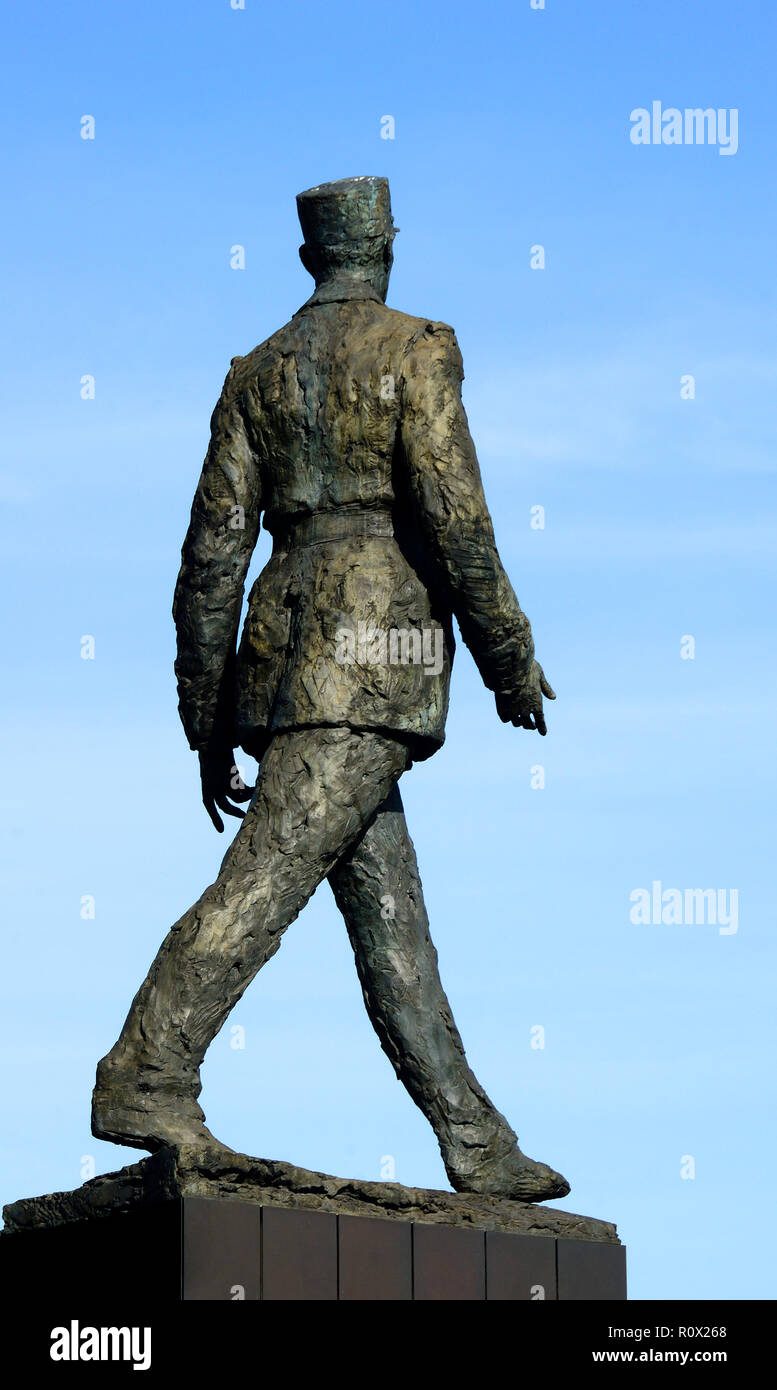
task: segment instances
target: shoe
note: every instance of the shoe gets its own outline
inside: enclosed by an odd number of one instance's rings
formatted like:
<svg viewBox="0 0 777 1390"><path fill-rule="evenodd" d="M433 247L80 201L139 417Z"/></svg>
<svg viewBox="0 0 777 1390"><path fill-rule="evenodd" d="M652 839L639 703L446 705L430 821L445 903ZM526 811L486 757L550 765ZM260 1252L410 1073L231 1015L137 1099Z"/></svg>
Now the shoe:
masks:
<svg viewBox="0 0 777 1390"><path fill-rule="evenodd" d="M196 1100L173 1082L155 1080L153 1084L135 1073L130 1073L106 1063L104 1058L97 1066L97 1079L92 1098L91 1131L97 1139L155 1152L169 1145L191 1145L203 1148L216 1146L228 1152L233 1152L214 1137L204 1124L204 1113Z"/></svg>
<svg viewBox="0 0 777 1390"><path fill-rule="evenodd" d="M448 1173L452 1185L457 1192L469 1192L534 1203L568 1196L571 1189L565 1178L545 1164L529 1158L515 1145L504 1154L486 1161L466 1174Z"/></svg>

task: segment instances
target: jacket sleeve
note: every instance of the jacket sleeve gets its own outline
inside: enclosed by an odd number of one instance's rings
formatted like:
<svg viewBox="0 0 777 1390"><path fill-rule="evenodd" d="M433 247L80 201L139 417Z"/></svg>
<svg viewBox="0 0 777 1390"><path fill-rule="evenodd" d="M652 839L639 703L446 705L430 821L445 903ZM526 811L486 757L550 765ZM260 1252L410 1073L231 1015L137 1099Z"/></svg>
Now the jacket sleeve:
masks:
<svg viewBox="0 0 777 1390"><path fill-rule="evenodd" d="M250 442L244 407L236 380L236 368L242 359L235 358L211 419L211 439L194 499L173 602L177 639L176 672L181 720L191 748L200 751L215 737L233 746L235 650L245 579L259 529L261 494L258 461Z"/></svg>
<svg viewBox="0 0 777 1390"><path fill-rule="evenodd" d="M532 664L534 649L529 619L523 613L499 557L476 454L461 398L462 360L453 329L442 323L429 323L412 340L404 355L400 385L401 441L416 524L444 584L464 640L473 655L485 685L495 693L498 711L505 718L512 698Z"/></svg>

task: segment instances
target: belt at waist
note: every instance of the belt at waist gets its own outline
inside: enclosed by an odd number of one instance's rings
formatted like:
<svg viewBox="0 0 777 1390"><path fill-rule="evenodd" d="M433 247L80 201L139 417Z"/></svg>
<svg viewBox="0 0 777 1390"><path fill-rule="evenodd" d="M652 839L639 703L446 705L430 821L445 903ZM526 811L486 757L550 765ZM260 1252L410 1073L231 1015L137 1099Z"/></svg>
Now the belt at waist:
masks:
<svg viewBox="0 0 777 1390"><path fill-rule="evenodd" d="M275 549L283 549L357 537L376 537L391 538L394 534L392 514L388 509L341 507L335 509L313 513L297 522L275 527L273 534Z"/></svg>

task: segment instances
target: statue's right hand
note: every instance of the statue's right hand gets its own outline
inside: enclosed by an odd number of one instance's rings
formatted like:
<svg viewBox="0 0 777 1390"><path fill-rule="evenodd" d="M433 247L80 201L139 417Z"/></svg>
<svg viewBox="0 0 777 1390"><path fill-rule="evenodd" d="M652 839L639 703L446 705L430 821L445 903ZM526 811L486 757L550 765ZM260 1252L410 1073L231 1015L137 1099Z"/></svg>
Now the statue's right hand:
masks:
<svg viewBox="0 0 777 1390"><path fill-rule="evenodd" d="M515 726L538 732L543 737L547 732L543 709L543 697L552 700L556 698L554 691L547 680L539 663L534 660L525 677L518 688L507 697L496 696L497 710L503 722L510 722Z"/></svg>
<svg viewBox="0 0 777 1390"><path fill-rule="evenodd" d="M221 834L224 829L224 824L218 812L217 807L226 814L242 819L245 813L236 806L231 805L230 801L243 802L249 800L254 792L244 784L234 758L234 751L228 745L214 744L199 752L200 770L203 804L216 830Z"/></svg>

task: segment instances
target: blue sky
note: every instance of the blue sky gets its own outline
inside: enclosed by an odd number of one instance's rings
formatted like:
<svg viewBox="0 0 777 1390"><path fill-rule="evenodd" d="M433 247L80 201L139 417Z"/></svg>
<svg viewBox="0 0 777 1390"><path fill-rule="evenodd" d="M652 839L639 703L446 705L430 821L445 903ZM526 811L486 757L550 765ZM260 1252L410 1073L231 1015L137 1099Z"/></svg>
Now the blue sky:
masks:
<svg viewBox="0 0 777 1390"><path fill-rule="evenodd" d="M465 364L464 393L502 556L534 628L538 655L558 693L545 741L503 726L465 648L457 653L447 745L401 783L446 986L474 1069L531 1154L564 1171L573 1186L565 1208L616 1221L628 1248L632 1297L775 1297L768 1228L773 1214L774 740L775 217L773 60L777 14L770 5L571 3L424 4L230 7L228 0L117 6L45 3L10 11L4 61L5 323L0 352L4 398L2 792L4 906L2 1200L79 1185L87 1156L104 1172L140 1157L90 1138L89 1105L95 1062L112 1044L165 931L215 875L225 848L199 803L197 766L177 721L171 596L212 410L229 364L284 323L311 291L297 256L296 192L318 182L365 172L389 175L398 235L389 304L455 325ZM205 1060L203 1102L211 1129L231 1147L340 1174L377 1178L386 1154L407 1185L445 1186L437 1144L380 1050L364 1011L345 930L324 886L239 1005ZM739 111L739 148L632 145L629 113L652 103ZM633 925L629 894L652 885L738 890L739 930L723 936L714 924ZM245 246L245 270L229 269L232 245ZM83 894L95 895L95 920L80 918ZM95 660L79 658L83 635L95 636ZM95 376L95 400L80 399L83 375ZM545 270L530 268L533 245L545 246ZM530 528L531 507L545 507L545 529ZM79 137L85 114L95 117L95 140ZM245 1027L245 1049L229 1046L234 1024ZM395 139L380 138L384 115L395 117ZM530 1047L533 1026L545 1027L545 1049ZM695 399L680 398L685 375L695 377ZM545 767L545 789L530 786L535 764Z"/></svg>

